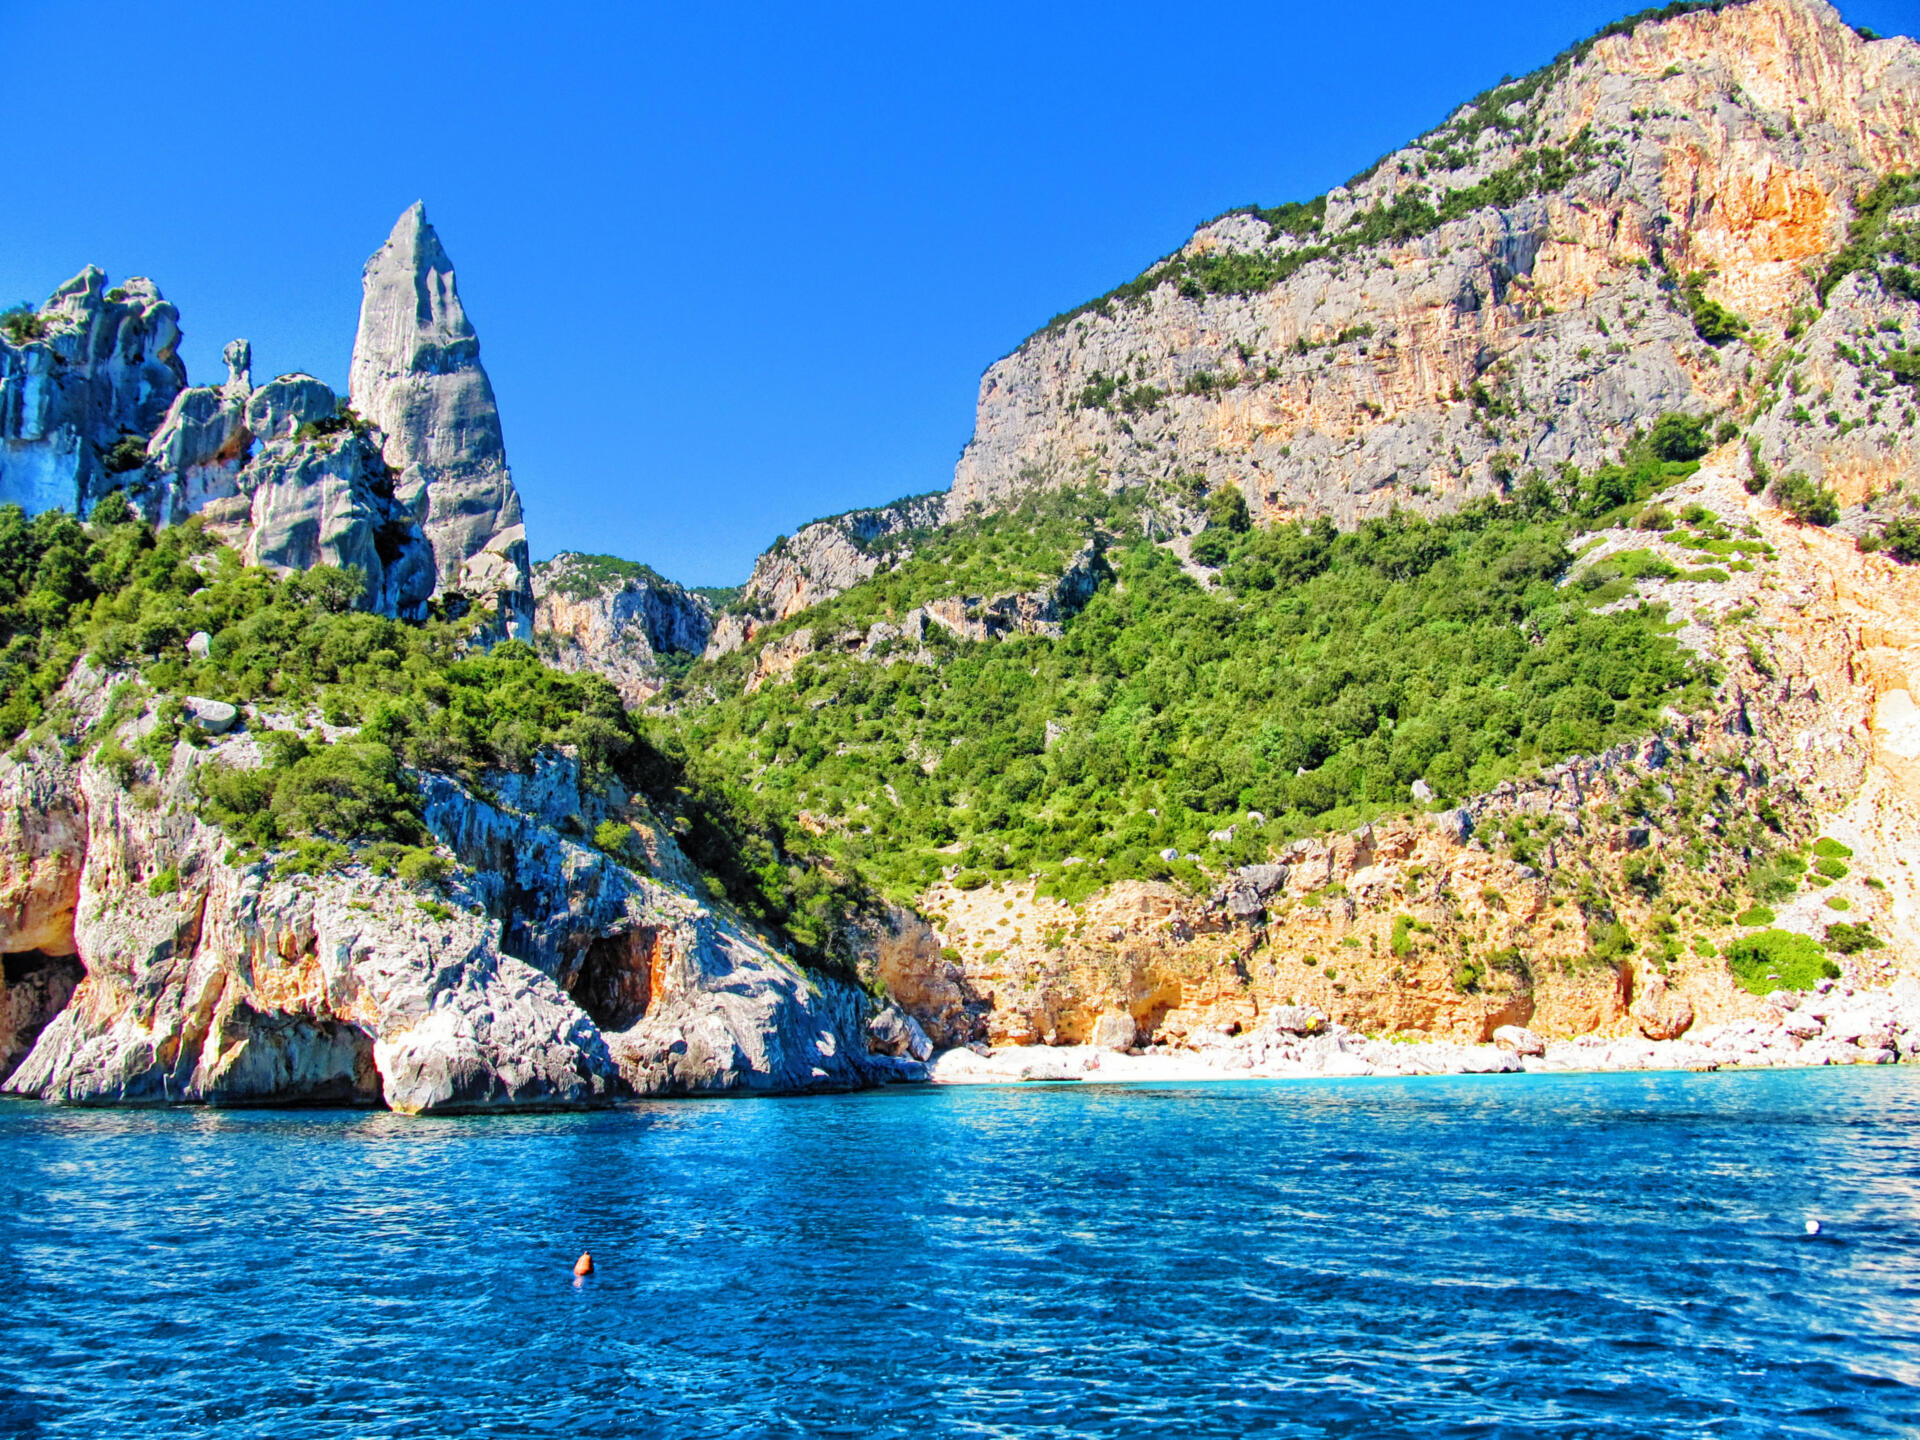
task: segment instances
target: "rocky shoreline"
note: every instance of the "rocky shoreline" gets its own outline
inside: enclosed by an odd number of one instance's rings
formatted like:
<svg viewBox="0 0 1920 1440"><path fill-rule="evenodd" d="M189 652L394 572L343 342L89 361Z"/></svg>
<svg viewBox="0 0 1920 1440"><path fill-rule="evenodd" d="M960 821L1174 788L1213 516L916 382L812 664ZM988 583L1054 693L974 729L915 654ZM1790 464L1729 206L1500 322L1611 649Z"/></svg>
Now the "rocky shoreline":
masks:
<svg viewBox="0 0 1920 1440"><path fill-rule="evenodd" d="M1370 1037L1341 1026L1310 1005L1283 1007L1257 1030L1237 1035L1205 1033L1189 1045L1118 1049L1097 1046L961 1046L937 1052L926 1067L934 1084L1193 1082L1277 1078L1402 1077L1451 1074L1556 1073L1668 1070L1694 1071L1920 1063L1920 983L1904 978L1888 989L1858 990L1826 980L1810 992L1777 991L1767 997L1768 1016L1696 1028L1685 1039L1651 1040L1638 1035L1545 1039L1520 1026L1501 1026L1490 1044Z"/></svg>

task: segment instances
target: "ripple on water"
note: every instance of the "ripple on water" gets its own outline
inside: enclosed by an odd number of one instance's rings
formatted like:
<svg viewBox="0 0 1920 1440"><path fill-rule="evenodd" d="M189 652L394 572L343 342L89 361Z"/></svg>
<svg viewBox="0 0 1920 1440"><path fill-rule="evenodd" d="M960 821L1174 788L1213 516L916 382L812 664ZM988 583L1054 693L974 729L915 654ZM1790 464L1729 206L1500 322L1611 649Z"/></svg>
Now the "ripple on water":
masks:
<svg viewBox="0 0 1920 1440"><path fill-rule="evenodd" d="M1884 1070L1705 1076L1482 1077L1410 1081L912 1091L791 1101L642 1105L611 1114L423 1122L370 1113L76 1112L0 1104L0 1433L30 1436L1191 1436L1846 1436L1907 1434L1920 1424L1920 1289L1908 1260L1920 1238L1920 1076ZM600 1274L576 1287L570 1264L590 1248Z"/></svg>

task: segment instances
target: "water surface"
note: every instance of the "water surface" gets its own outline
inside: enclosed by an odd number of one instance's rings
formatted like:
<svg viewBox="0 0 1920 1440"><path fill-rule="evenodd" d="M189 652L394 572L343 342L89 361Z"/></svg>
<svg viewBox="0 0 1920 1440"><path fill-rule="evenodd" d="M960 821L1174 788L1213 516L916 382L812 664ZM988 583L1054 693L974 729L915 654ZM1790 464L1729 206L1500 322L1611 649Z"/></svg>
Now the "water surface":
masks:
<svg viewBox="0 0 1920 1440"><path fill-rule="evenodd" d="M1920 1431L1920 1072L1880 1070L896 1091L825 1099L654 1104L601 1115L426 1121L363 1113L78 1111L0 1104L0 1434L31 1436L1554 1436L1864 1436ZM591 1249L601 1273L576 1287L569 1267Z"/></svg>

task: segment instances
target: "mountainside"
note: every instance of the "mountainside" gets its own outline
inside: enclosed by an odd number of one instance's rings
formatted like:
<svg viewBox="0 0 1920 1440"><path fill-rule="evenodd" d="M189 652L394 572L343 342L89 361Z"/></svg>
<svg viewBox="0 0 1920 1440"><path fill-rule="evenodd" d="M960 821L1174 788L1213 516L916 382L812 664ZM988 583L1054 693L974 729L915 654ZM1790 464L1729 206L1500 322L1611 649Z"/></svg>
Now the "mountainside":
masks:
<svg viewBox="0 0 1920 1440"><path fill-rule="evenodd" d="M1240 489L1257 519L1329 516L1344 525L1400 507L1429 513L1510 490L1528 470L1601 463L1655 415L1673 410L1763 413L1774 401L1779 339L1820 305L1819 276L1846 238L1854 198L1889 172L1920 168L1920 48L1907 38L1864 41L1822 0L1753 0L1663 20L1629 23L1462 107L1443 125L1312 203L1230 213L1204 226L1170 260L1040 331L983 377L975 433L953 476L953 508L1002 506L1041 486L1138 485L1191 473ZM1797 450L1845 449L1855 492L1884 488L1914 464L1907 397L1841 439L1817 423Z"/></svg>
<svg viewBox="0 0 1920 1440"><path fill-rule="evenodd" d="M805 830L843 867L927 919L873 952L869 969L941 1042L1193 1044L1307 1000L1352 1028L1484 1040L1506 1023L1549 1034L1674 1034L1762 1014L1758 993L1840 971L1864 985L1904 974L1919 938L1904 870L1920 800L1902 756L1913 535L1920 270L1920 46L1858 35L1820 0L1753 0L1638 17L1466 105L1437 130L1315 202L1226 214L1138 280L1057 319L990 370L941 525L887 557L889 566L795 595L670 688L672 723L704 785L735 787Z"/></svg>

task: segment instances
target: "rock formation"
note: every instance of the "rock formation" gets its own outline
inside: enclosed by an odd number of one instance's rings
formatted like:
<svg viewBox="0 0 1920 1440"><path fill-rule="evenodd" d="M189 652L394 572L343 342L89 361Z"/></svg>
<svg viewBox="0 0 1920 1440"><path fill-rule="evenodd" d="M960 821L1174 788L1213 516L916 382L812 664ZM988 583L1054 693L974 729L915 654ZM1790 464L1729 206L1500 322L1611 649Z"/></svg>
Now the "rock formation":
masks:
<svg viewBox="0 0 1920 1440"><path fill-rule="evenodd" d="M1633 429L1665 410L1704 412L1753 403L1773 354L1762 345L1815 303L1813 276L1845 238L1854 198L1889 171L1920 167L1920 47L1907 37L1865 41L1823 0L1753 0L1614 33L1461 109L1447 123L1306 208L1231 213L1201 227L1170 263L1035 334L982 377L975 432L955 471L950 508L1003 507L1036 488L1100 481L1111 487L1167 482L1191 472L1241 489L1256 518L1329 515L1344 526L1391 509L1444 510L1570 460L1587 468L1612 456ZM1878 429L1853 435L1832 460L1856 487L1911 462L1911 431L1883 451L1887 404ZM1854 373L1835 374L1826 336L1814 337L1806 386L1852 399ZM1819 323L1846 332L1870 318L1846 298ZM1865 401L1837 405L1844 418L1865 418Z"/></svg>
<svg viewBox="0 0 1920 1440"><path fill-rule="evenodd" d="M585 792L570 760L549 755L528 774L493 775L484 799L446 776L423 776L426 824L458 869L437 896L357 865L315 876L279 873L194 816L191 800L195 772L208 763L251 766L262 756L245 728L198 748L182 743L136 794L98 758L73 762L56 742L0 762L0 883L17 922L0 929L7 978L0 992L0 1054L10 1093L78 1103L380 1103L409 1113L605 1104L624 1095L844 1088L918 1075L918 1066L869 1043L870 1004L859 991L806 973L748 929L686 892L700 881L667 832L624 794ZM617 815L633 828L655 879L576 839L578 828ZM118 680L81 667L68 689L80 725L97 723ZM146 716L122 721L132 735L153 724Z"/></svg>
<svg viewBox="0 0 1920 1440"><path fill-rule="evenodd" d="M524 635L529 629L532 605L528 555L520 502L507 467L497 405L479 354L479 342L459 299L452 265L418 202L401 216L384 246L369 259L364 272L362 308L352 361L350 392L353 409L382 433L384 460L397 472L396 495L420 522L432 547L440 587L497 603L505 630Z"/></svg>
<svg viewBox="0 0 1920 1440"><path fill-rule="evenodd" d="M717 616L707 654L713 658L739 648L761 629L829 599L897 563L910 554L914 535L943 523L947 515L945 495L914 496L884 506L852 511L805 525L791 537L784 537L758 558L741 600Z"/></svg>
<svg viewBox="0 0 1920 1440"><path fill-rule="evenodd" d="M187 380L177 352L180 336L177 311L148 279L135 278L109 290L103 272L89 265L34 313L18 313L0 328L0 504L17 503L31 515L57 507L83 514L122 472L140 467L143 446Z"/></svg>
<svg viewBox="0 0 1920 1440"><path fill-rule="evenodd" d="M543 654L562 669L594 671L612 681L629 705L641 705L660 691L666 679L661 656L695 657L707 649L714 625L714 609L705 599L637 564L565 552L532 568L535 641Z"/></svg>

